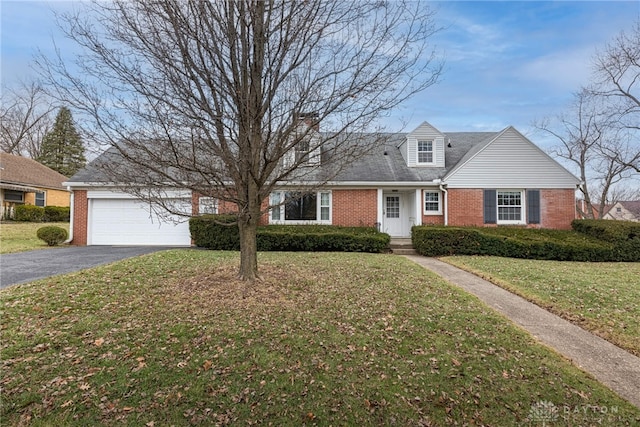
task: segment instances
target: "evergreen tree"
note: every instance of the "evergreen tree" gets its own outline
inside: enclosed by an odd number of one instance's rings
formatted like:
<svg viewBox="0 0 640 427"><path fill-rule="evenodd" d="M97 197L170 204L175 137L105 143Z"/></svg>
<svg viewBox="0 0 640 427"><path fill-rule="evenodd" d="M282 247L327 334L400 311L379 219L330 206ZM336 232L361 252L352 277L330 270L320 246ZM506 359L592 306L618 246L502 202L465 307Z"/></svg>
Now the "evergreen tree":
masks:
<svg viewBox="0 0 640 427"><path fill-rule="evenodd" d="M41 163L62 174L68 177L72 176L85 165L86 161L84 153L84 147L80 136L75 127L70 110L66 107L61 107L56 117L53 129L44 136L41 146L41 153L37 160Z"/></svg>

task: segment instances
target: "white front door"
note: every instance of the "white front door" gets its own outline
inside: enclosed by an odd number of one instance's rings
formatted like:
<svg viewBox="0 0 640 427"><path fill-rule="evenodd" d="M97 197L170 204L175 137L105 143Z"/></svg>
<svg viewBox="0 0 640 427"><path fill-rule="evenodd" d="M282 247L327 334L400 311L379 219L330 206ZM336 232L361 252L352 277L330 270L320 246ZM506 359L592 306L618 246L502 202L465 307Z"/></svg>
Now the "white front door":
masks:
<svg viewBox="0 0 640 427"><path fill-rule="evenodd" d="M392 195L384 195L384 207L383 211L384 219L383 231L392 236L396 237L404 235L403 230L403 202L401 194L396 194Z"/></svg>

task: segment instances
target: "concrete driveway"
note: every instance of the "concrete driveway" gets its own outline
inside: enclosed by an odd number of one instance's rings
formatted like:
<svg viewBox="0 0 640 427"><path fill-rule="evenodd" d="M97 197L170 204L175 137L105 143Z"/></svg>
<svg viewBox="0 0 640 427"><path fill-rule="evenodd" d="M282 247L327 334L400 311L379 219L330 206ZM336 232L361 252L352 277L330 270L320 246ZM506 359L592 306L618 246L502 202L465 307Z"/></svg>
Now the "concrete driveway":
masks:
<svg viewBox="0 0 640 427"><path fill-rule="evenodd" d="M71 246L69 247L45 249L0 255L0 289L16 284L28 282L56 275L73 272L100 265L105 264L140 255L168 249L168 247L156 247L152 246L140 247L94 246Z"/></svg>

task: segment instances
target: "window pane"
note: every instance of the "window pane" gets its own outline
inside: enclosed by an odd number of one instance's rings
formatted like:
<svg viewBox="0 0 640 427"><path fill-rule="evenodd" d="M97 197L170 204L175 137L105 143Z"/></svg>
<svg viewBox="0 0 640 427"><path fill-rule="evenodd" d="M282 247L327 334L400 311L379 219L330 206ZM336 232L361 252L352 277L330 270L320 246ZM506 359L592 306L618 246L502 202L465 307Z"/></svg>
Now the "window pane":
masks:
<svg viewBox="0 0 640 427"><path fill-rule="evenodd" d="M433 163L433 146L432 141L418 141L418 163Z"/></svg>
<svg viewBox="0 0 640 427"><path fill-rule="evenodd" d="M271 219L275 221L279 221L281 218L281 206L276 206L272 208L271 213ZM281 193L279 192L275 192L271 194L270 199L270 205L275 206L273 205L278 205L280 202Z"/></svg>
<svg viewBox="0 0 640 427"><path fill-rule="evenodd" d="M435 211L435 212L439 211L439 193L437 192L426 192L424 193L425 201L425 211Z"/></svg>
<svg viewBox="0 0 640 427"><path fill-rule="evenodd" d="M301 195L301 193L285 193L285 220L289 221L296 220L316 220L317 213L316 194L309 194Z"/></svg>
<svg viewBox="0 0 640 427"><path fill-rule="evenodd" d="M522 217L521 192L497 192L498 206L498 221L521 221Z"/></svg>
<svg viewBox="0 0 640 427"><path fill-rule="evenodd" d="M12 190L4 190L4 196L5 200L10 201L22 202L24 200L23 197L23 192Z"/></svg>
<svg viewBox="0 0 640 427"><path fill-rule="evenodd" d="M37 206L44 207L45 205L45 193L43 192L36 192L35 195L35 205Z"/></svg>
<svg viewBox="0 0 640 427"><path fill-rule="evenodd" d="M386 218L400 218L400 207L399 196L386 196Z"/></svg>
<svg viewBox="0 0 640 427"><path fill-rule="evenodd" d="M325 206L321 207L321 220L324 221L329 221L330 219L329 211L329 207L323 207Z"/></svg>
<svg viewBox="0 0 640 427"><path fill-rule="evenodd" d="M330 219L330 193L325 192L321 192L323 193L320 193L320 206L321 204L320 213L320 219L323 221L329 221Z"/></svg>
<svg viewBox="0 0 640 427"><path fill-rule="evenodd" d="M199 200L199 214L217 214L217 199L210 197L201 197Z"/></svg>

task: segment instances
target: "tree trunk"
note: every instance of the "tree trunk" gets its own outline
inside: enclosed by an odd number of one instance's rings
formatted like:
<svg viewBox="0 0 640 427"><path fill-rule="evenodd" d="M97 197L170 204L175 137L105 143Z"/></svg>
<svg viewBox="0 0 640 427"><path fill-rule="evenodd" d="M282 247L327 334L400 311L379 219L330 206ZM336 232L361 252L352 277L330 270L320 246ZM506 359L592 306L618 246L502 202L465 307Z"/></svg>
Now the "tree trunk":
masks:
<svg viewBox="0 0 640 427"><path fill-rule="evenodd" d="M253 283L258 277L257 250L257 228L260 216L260 212L258 208L257 212L250 212L244 215L239 216L238 220L240 243L240 252L241 258L239 276L241 280ZM251 209L252 211L256 211L256 209Z"/></svg>

